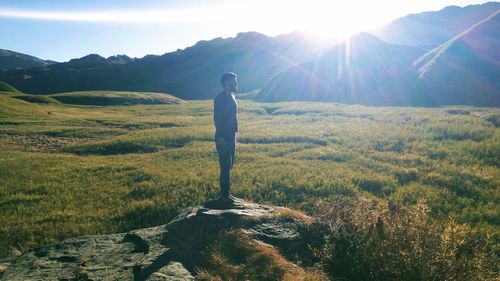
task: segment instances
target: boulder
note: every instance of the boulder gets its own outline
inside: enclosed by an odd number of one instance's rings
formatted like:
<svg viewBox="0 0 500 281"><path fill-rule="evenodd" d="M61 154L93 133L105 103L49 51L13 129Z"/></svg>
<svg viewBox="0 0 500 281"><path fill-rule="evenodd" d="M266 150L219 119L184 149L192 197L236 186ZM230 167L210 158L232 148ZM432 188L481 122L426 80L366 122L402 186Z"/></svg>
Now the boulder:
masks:
<svg viewBox="0 0 500 281"><path fill-rule="evenodd" d="M41 247L26 252L12 261L3 273L2 280L194 280L195 268L206 263L202 254L208 245L223 231L238 229L255 239L279 250L281 254L291 260L299 256L302 262L314 259L309 246L310 241L318 241L323 238L310 231L311 219L305 215L287 208L263 205L241 201L237 201L231 204L222 205L216 200L201 206L191 207L180 211L179 215L166 225L134 230L125 233L106 235L89 235L67 239L59 243Z"/></svg>

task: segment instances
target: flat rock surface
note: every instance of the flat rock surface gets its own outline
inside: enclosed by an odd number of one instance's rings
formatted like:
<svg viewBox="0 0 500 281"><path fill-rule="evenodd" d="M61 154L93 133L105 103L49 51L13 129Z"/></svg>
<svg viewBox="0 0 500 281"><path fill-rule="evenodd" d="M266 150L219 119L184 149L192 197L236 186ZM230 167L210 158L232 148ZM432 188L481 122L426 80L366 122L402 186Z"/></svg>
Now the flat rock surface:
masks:
<svg viewBox="0 0 500 281"><path fill-rule="evenodd" d="M194 280L194 268L204 262L200 253L221 231L232 229L240 229L255 239L277 247L285 253L289 251L296 252L301 237L299 227L303 221L295 217L283 215L288 209L280 207L274 207L239 201L221 204L218 200L205 203L205 207L197 206L181 210L178 216L168 224L117 234L84 236L67 239L56 244L45 246L24 253L9 263L2 266L6 267L0 280Z"/></svg>

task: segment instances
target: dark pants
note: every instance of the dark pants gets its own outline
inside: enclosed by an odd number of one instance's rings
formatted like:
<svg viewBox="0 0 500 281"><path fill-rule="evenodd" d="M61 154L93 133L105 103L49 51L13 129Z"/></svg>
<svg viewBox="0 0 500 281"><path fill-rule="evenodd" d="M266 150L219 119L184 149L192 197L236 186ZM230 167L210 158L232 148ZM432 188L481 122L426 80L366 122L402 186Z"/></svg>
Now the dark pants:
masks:
<svg viewBox="0 0 500 281"><path fill-rule="evenodd" d="M219 179L220 183L220 192L221 196L229 196L230 184L230 171L232 168L234 163L235 157L236 136L232 137L224 137L224 145L216 143L216 147L219 159L220 169L220 175Z"/></svg>

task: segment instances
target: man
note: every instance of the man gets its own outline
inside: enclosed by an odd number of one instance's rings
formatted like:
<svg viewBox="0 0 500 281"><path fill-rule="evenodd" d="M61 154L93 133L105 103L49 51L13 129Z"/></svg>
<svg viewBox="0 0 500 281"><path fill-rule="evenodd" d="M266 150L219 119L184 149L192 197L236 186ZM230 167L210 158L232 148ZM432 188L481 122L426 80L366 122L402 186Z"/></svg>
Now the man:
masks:
<svg viewBox="0 0 500 281"><path fill-rule="evenodd" d="M219 179L220 185L220 199L224 201L231 202L242 200L235 197L230 194L230 171L233 166L235 158L236 134L238 132L237 105L235 98L235 94L237 90L237 74L230 72L223 74L220 81L223 89L214 100L214 121L216 129L215 138L216 149L218 154L220 169L220 175Z"/></svg>

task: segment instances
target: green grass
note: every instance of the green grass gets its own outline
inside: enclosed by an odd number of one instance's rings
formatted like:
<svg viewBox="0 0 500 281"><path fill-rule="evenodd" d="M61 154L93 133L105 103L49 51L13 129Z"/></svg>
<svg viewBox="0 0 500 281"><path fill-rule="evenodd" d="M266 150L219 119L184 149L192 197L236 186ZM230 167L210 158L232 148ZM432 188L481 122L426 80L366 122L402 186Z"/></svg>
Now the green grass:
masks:
<svg viewBox="0 0 500 281"><path fill-rule="evenodd" d="M32 103L42 104L55 103L60 103L56 100L46 96L36 95L30 95L25 94L21 95L15 96L15 98L26 101Z"/></svg>
<svg viewBox="0 0 500 281"><path fill-rule="evenodd" d="M21 92L12 86L4 82L0 81L0 92L10 92L19 93Z"/></svg>
<svg viewBox="0 0 500 281"><path fill-rule="evenodd" d="M238 138L236 161L233 172L233 192L240 197L257 202L288 206L314 215L317 211L320 199L353 201L363 197L383 203L390 199L409 206L415 205L419 199L425 199L434 220L466 224L469 232L480 237L490 237L492 252L499 252L500 174L500 130L494 122L500 114L500 109L465 107L439 108L369 107L362 106L318 103L283 103L263 104L250 101L239 101L240 132ZM0 256L7 256L12 248L27 249L76 235L120 232L169 222L179 209L198 204L217 196L219 170L213 138L212 100L194 101L164 105L110 106L90 106L28 103L6 95L0 95L0 241Z"/></svg>
<svg viewBox="0 0 500 281"><path fill-rule="evenodd" d="M36 105L32 106L28 102L17 99L18 95L14 93L0 92L0 118L10 120L20 118L26 117L29 119L33 119L39 116L44 116L49 114L45 107L40 107Z"/></svg>
<svg viewBox="0 0 500 281"><path fill-rule="evenodd" d="M171 95L161 93L139 92L108 91L85 91L83 92L72 92L49 95L49 97L65 104L88 105L98 105L102 106L123 105L152 104L178 104L183 102L182 100Z"/></svg>
<svg viewBox="0 0 500 281"><path fill-rule="evenodd" d="M5 83L0 81L0 95L13 97L27 102L39 104L47 104L51 103L56 104L61 103L77 105L113 106L120 105L141 105L139 104L150 105L179 104L184 102L184 101L174 96L162 93L142 92L110 91L89 91L62 93L49 95L35 95L23 94L16 89Z"/></svg>

